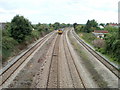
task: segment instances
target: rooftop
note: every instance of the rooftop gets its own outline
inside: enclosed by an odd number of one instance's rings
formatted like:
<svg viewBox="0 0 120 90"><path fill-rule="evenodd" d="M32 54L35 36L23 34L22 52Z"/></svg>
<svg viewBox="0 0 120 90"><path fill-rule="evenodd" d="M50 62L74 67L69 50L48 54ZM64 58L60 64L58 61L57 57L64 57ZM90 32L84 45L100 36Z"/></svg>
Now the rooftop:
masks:
<svg viewBox="0 0 120 90"><path fill-rule="evenodd" d="M104 30L94 30L94 33L108 33L108 31Z"/></svg>

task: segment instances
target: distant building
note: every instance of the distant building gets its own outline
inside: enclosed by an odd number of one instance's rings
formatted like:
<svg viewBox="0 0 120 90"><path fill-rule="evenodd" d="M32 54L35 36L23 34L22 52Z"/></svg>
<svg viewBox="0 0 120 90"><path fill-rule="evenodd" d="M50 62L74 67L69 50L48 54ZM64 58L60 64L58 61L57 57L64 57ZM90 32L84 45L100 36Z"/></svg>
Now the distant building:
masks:
<svg viewBox="0 0 120 90"><path fill-rule="evenodd" d="M100 39L104 38L105 34L110 33L108 31L104 30L94 30L94 32L91 32L98 38L102 38Z"/></svg>
<svg viewBox="0 0 120 90"><path fill-rule="evenodd" d="M102 29L104 29L104 27L100 25L99 27Z"/></svg>
<svg viewBox="0 0 120 90"><path fill-rule="evenodd" d="M3 29L1 30L5 29L6 23L1 23L0 21L0 29Z"/></svg>
<svg viewBox="0 0 120 90"><path fill-rule="evenodd" d="M109 23L109 26L116 27L118 28L119 25L116 23Z"/></svg>

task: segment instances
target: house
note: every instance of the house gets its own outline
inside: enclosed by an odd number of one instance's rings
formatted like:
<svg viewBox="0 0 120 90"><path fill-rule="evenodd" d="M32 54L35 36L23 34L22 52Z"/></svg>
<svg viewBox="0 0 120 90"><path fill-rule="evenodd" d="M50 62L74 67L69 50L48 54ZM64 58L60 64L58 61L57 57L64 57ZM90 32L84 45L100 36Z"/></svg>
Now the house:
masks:
<svg viewBox="0 0 120 90"><path fill-rule="evenodd" d="M116 23L109 23L109 26L116 27L118 28L119 25Z"/></svg>
<svg viewBox="0 0 120 90"><path fill-rule="evenodd" d="M110 33L108 31L104 30L94 30L94 32L91 32L98 38L102 38L100 39L104 38L107 33Z"/></svg>
<svg viewBox="0 0 120 90"><path fill-rule="evenodd" d="M104 27L100 25L100 27L99 25L100 29L104 29Z"/></svg>

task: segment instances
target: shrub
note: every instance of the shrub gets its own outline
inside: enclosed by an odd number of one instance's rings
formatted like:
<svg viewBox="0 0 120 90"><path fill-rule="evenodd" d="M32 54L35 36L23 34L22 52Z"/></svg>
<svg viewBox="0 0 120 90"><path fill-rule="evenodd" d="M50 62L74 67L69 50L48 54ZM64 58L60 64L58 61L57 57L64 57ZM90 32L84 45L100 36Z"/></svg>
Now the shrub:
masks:
<svg viewBox="0 0 120 90"><path fill-rule="evenodd" d="M7 59L10 55L12 55L15 49L15 46L18 45L18 42L12 38L7 36L4 36L2 39L2 57L3 61Z"/></svg>
<svg viewBox="0 0 120 90"><path fill-rule="evenodd" d="M96 39L92 42L94 46L94 47L99 48L104 48L105 46L105 41L101 39Z"/></svg>
<svg viewBox="0 0 120 90"><path fill-rule="evenodd" d="M40 32L37 30L33 30L31 34L32 36L32 38L37 39L39 39L40 35Z"/></svg>

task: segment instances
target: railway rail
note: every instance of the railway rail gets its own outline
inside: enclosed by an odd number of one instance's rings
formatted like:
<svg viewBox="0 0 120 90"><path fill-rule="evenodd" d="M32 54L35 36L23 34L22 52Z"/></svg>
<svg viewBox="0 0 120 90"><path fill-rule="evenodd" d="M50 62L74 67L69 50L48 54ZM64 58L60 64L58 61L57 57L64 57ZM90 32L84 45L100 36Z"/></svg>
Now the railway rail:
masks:
<svg viewBox="0 0 120 90"><path fill-rule="evenodd" d="M80 74L80 70L79 72L78 67L75 62L71 51L69 48L70 47L68 43L67 30L61 35L57 35L54 41L52 41L53 43L51 47L48 51L46 59L42 66L41 68L40 66L40 70L36 75L33 81L33 87L36 88L47 88L45 89L50 88L86 88L86 86L85 86Z"/></svg>
<svg viewBox="0 0 120 90"><path fill-rule="evenodd" d="M79 67L78 68L75 62L75 59L74 59L71 51L69 47L70 47L68 44L69 40L68 42L68 35L67 37L68 32L67 30L65 34L67 35L64 35L64 40L63 44L64 42L64 47L67 60L68 65L71 75L73 81L74 87L75 88L84 88L85 89L86 88L85 83L82 78L78 69ZM74 65L71 65L72 64ZM74 72L73 73L73 71L74 71ZM77 81L78 81L78 82L77 83Z"/></svg>
<svg viewBox="0 0 120 90"><path fill-rule="evenodd" d="M58 88L59 84L58 83L58 67L59 69L58 65L58 61L59 49L59 43L60 35L58 35L55 43L53 51L50 65L49 70L48 78L47 83L47 88Z"/></svg>
<svg viewBox="0 0 120 90"><path fill-rule="evenodd" d="M103 57L95 51L89 46L81 39L79 37L75 32L74 30L71 30L72 34L79 42L80 43L90 52L93 56L97 58L97 60L98 60L104 65L116 76L120 79L120 72L118 68L113 65L109 62Z"/></svg>
<svg viewBox="0 0 120 90"><path fill-rule="evenodd" d="M19 68L26 60L37 48L41 46L49 39L51 38L49 37L52 37L55 33L56 32L52 32L48 34L41 39L39 39L41 40L36 43L34 44L36 45L34 45L30 48L23 54L14 61L6 66L7 67L2 67L4 68L0 70L0 76L2 79L2 81L0 83L0 87L4 87L3 86L7 80L11 77L11 75L15 73L15 70L16 72Z"/></svg>

